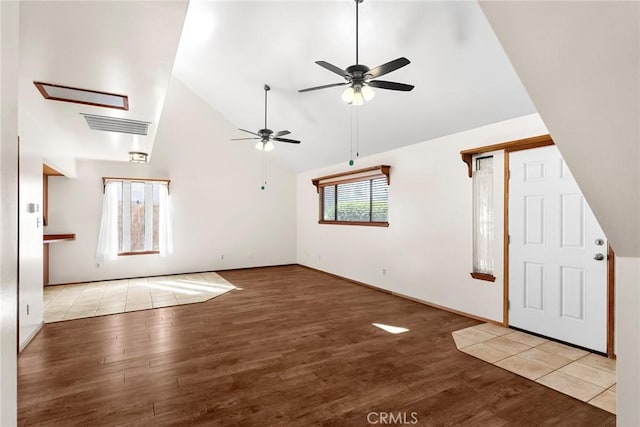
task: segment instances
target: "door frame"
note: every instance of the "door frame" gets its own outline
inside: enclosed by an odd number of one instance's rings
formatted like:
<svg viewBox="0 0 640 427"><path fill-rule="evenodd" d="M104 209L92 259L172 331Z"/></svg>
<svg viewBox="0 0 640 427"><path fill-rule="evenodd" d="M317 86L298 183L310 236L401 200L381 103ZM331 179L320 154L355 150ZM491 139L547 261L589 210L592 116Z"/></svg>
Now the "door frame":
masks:
<svg viewBox="0 0 640 427"><path fill-rule="evenodd" d="M550 145L555 145L549 134L545 136L548 138L532 140L529 144L516 144L504 148L504 215L503 234L504 238L503 249L503 327L509 327L509 187L510 183L509 160L509 156L511 152L533 149ZM614 345L614 332L615 318L614 303L615 269L615 253L609 243L607 253L607 326L606 341L607 357L611 358L615 358ZM514 143L531 140L526 138L525 140L513 141Z"/></svg>
<svg viewBox="0 0 640 427"><path fill-rule="evenodd" d="M555 144L550 134L521 139L464 150L460 152L463 161L467 166L468 176L472 178L473 166L473 156L479 154L495 151L504 151L504 164L503 179L504 183L503 206L503 234L504 238L503 245L503 326L508 327L509 270L509 237L508 233L509 227L509 153L547 146ZM607 341L606 345L608 357L615 359L614 342L615 312L614 306L615 300L615 254L610 244L607 253L608 258L607 263L608 270L607 275Z"/></svg>

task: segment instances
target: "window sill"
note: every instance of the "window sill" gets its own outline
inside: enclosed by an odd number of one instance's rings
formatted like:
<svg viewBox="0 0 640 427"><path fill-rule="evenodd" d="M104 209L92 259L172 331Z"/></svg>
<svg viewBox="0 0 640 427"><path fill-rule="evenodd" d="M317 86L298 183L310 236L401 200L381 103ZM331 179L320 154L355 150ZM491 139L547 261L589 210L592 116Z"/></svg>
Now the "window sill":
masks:
<svg viewBox="0 0 640 427"><path fill-rule="evenodd" d="M157 254L161 253L158 251L138 251L136 252L126 252L118 253L118 256L124 256L141 255Z"/></svg>
<svg viewBox="0 0 640 427"><path fill-rule="evenodd" d="M378 222L356 221L333 221L319 220L318 223L320 224L343 225L365 226L384 227L389 227L389 222Z"/></svg>
<svg viewBox="0 0 640 427"><path fill-rule="evenodd" d="M490 274L481 273L477 273L473 272L474 273L470 273L471 277L475 279L486 281L495 282L495 276Z"/></svg>

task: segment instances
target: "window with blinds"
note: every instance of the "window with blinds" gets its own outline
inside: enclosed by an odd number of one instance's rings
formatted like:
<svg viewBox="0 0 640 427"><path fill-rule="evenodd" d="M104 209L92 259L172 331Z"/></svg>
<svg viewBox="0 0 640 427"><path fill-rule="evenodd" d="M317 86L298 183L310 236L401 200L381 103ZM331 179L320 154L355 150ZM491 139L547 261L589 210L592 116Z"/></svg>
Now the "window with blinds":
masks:
<svg viewBox="0 0 640 427"><path fill-rule="evenodd" d="M388 186L386 177L379 177L371 179L366 179L350 182L322 186L321 196L322 200L322 222L352 223L363 225L388 225Z"/></svg>
<svg viewBox="0 0 640 427"><path fill-rule="evenodd" d="M390 170L392 166L386 165L379 165L315 178L311 180L319 195L319 223L326 224L361 225L388 227Z"/></svg>

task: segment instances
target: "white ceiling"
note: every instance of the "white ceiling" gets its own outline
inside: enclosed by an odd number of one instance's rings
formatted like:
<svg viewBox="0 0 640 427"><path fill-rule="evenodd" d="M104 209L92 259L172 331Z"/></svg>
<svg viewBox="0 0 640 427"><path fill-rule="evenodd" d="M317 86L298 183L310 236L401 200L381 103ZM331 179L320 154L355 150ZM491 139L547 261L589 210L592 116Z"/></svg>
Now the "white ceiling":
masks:
<svg viewBox="0 0 640 427"><path fill-rule="evenodd" d="M355 63L355 4L352 0L303 2L263 1L191 1L185 16L186 2L21 2L21 136L44 147L46 158L67 157L125 161L128 150L151 150L173 65L173 74L236 126L256 131L263 126L263 83L271 84L269 103L269 127L275 130L290 129L290 138L303 140L302 145L278 144L273 155L293 170L300 171L349 160L351 138L356 136L354 112L358 112L358 146L360 155L367 155L534 112L534 107L476 2L394 1L365 0L360 6L360 62L372 68L403 55L413 63L381 78L416 85L412 93L376 90L376 97L361 107L351 107L340 101L341 87L300 94L297 89L342 81L339 77L313 63L322 59L344 68ZM43 100L31 82L35 80L129 95L131 110L125 111ZM149 136L141 137L88 130L79 111L154 122ZM252 141L228 142L249 145Z"/></svg>

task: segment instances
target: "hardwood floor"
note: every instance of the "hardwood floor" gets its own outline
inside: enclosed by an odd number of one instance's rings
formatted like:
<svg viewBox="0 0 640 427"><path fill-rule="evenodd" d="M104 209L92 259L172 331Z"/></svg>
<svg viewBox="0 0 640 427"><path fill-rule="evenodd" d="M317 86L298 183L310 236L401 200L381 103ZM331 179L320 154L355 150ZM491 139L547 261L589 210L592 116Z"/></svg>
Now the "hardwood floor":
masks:
<svg viewBox="0 0 640 427"><path fill-rule="evenodd" d="M420 425L615 425L615 416L458 351L450 333L480 322L359 286L297 265L259 269L230 271L219 273L239 289L203 303L48 324L19 357L18 388L19 425L367 425L367 415L372 412L394 412L410 422L413 411ZM374 327L372 322L408 328L408 332L395 335ZM368 421L379 421L379 415L373 414Z"/></svg>

